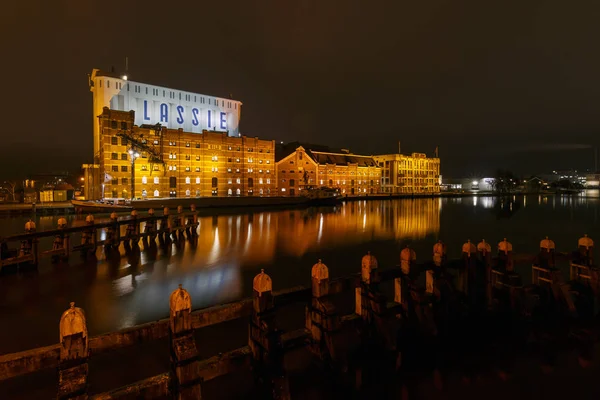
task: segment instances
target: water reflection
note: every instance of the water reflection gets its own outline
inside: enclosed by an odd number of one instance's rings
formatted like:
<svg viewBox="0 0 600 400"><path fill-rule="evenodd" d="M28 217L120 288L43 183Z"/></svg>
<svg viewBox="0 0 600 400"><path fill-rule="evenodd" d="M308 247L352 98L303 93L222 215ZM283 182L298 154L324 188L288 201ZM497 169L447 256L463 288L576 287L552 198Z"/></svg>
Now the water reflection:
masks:
<svg viewBox="0 0 600 400"><path fill-rule="evenodd" d="M190 292L194 309L234 300L250 294L252 277L261 268L266 268L274 279L274 287L280 288L309 283L310 267L317 258L325 257L333 277L358 271L360 257L368 250L373 250L383 266L392 267L397 264L399 249L408 241L415 248L419 261L431 258L431 246L439 237L447 243L450 258L459 256L462 243L468 238L485 238L491 242L508 236L519 253L536 251L540 238L550 235L560 247L569 248L582 233L598 238L597 212L600 199L596 196L574 196L566 199L536 194L528 199L521 197L495 198L490 197L370 201L351 202L340 207L199 217L198 242L149 247L142 250L105 255L100 249L97 254L98 262L91 260L84 262L74 253L68 265L41 264L38 272L29 276L11 275L0 276L0 307L4 310L3 319L9 326L21 326L23 335L0 330L0 353L55 343L56 319L73 300L87 311L91 335L166 317L168 313L168 295L181 283ZM0 236L21 233L26 219L12 218L0 225ZM38 229L50 230L56 227L57 216L43 216L38 219ZM70 224L80 224L83 220L70 216ZM41 246L48 246L53 238L48 238Z"/></svg>

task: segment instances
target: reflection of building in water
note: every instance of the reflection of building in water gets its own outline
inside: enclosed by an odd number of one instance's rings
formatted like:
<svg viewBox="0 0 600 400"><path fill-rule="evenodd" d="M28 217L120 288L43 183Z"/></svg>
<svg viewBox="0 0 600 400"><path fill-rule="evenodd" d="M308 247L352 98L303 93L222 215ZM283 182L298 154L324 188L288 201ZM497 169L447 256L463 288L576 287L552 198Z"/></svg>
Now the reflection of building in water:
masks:
<svg viewBox="0 0 600 400"><path fill-rule="evenodd" d="M206 217L200 219L199 240L194 262L214 265L225 260L236 259L251 263L270 262L277 251L284 254L298 257L316 247L353 244L385 239L416 239L438 233L440 228L440 199L415 199L392 201L364 201L348 203L342 207L323 212L314 209L286 211L250 215Z"/></svg>

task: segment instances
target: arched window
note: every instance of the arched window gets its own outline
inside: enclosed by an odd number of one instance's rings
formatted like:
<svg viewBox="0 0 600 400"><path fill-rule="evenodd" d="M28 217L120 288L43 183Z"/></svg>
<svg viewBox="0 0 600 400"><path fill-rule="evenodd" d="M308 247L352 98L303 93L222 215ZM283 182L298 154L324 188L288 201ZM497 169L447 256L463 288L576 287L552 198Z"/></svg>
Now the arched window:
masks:
<svg viewBox="0 0 600 400"><path fill-rule="evenodd" d="M142 191L142 198L146 198L147 196L147 191L148 190L144 189Z"/></svg>
<svg viewBox="0 0 600 400"><path fill-rule="evenodd" d="M147 184L147 178L146 176L142 176L142 184Z"/></svg>
<svg viewBox="0 0 600 400"><path fill-rule="evenodd" d="M228 196L232 196L233 194L233 192L231 188L229 188L228 191Z"/></svg>
<svg viewBox="0 0 600 400"><path fill-rule="evenodd" d="M154 193L154 197L159 197L159 190L155 190Z"/></svg>
<svg viewBox="0 0 600 400"><path fill-rule="evenodd" d="M290 187L294 187L295 185L295 179L290 179L289 181L289 185Z"/></svg>
<svg viewBox="0 0 600 400"><path fill-rule="evenodd" d="M187 197L189 197L191 193L189 189L187 189L185 193Z"/></svg>
<svg viewBox="0 0 600 400"><path fill-rule="evenodd" d="M236 194L238 197L241 193L241 191L238 187L236 190Z"/></svg>
<svg viewBox="0 0 600 400"><path fill-rule="evenodd" d="M333 186L333 181L331 178L329 181L329 186Z"/></svg>
<svg viewBox="0 0 600 400"><path fill-rule="evenodd" d="M263 189L261 189L263 188L259 189L259 193L262 197L263 193Z"/></svg>

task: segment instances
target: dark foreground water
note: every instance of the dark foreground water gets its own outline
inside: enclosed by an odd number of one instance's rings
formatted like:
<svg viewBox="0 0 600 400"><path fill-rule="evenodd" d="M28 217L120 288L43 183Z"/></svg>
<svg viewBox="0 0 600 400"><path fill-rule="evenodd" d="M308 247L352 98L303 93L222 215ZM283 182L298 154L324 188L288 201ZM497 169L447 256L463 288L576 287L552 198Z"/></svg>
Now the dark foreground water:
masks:
<svg viewBox="0 0 600 400"><path fill-rule="evenodd" d="M139 264L124 256L120 260L107 261L100 250L97 255L98 261L82 261L76 253L72 255L69 264L52 265L45 259L37 272L0 275L0 354L57 343L59 317L72 300L86 311L89 332L94 335L168 317L168 296L180 283L190 292L194 308L201 308L250 296L253 276L263 267L272 278L275 290L310 283L310 268L320 257L328 267L332 277L360 271L360 258L369 250L378 257L380 268L394 268L399 262L399 251L408 243L415 249L419 260L430 260L432 245L440 238L448 244L449 257L459 257L462 244L468 239L478 241L483 238L494 244L506 237L512 242L516 253L535 254L540 240L547 235L555 241L558 251L570 251L576 248L577 239L585 233L600 241L599 215L600 201L597 191L578 197L536 196L501 198L480 197L352 202L338 208L280 211L200 217L198 248L159 250L155 255L142 252ZM0 219L0 236L22 233L26 218ZM38 230L55 229L58 217L46 216L38 218ZM530 265L517 265L525 280L530 278ZM81 220L70 217L70 224L81 224Z"/></svg>

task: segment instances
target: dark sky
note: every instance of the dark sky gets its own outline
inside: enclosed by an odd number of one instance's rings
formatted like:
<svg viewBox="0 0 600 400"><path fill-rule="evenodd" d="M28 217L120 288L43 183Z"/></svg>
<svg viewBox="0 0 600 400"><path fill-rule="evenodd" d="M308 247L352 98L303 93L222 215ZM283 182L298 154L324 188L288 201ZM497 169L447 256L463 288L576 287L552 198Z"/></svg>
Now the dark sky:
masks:
<svg viewBox="0 0 600 400"><path fill-rule="evenodd" d="M4 177L22 171L36 172L47 169L75 168L92 158L92 99L86 76L94 68L123 68L125 56L129 57L129 79L218 96L232 95L244 103L240 130L244 134L286 141L298 140L348 148L355 153L396 152L400 139L403 151L432 153L439 144L443 175L482 175L501 167L524 173L571 167L592 168L594 146L600 145L600 5L598 1L481 0L375 1L324 0L268 1L170 1L7 0L0 5L1 107L3 114L0 168Z"/></svg>

